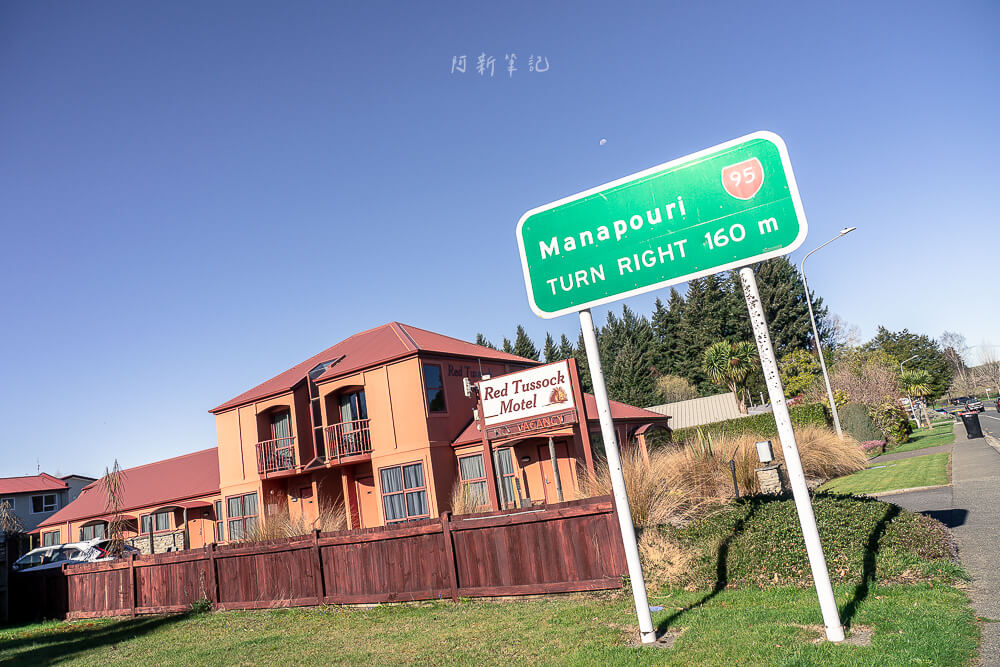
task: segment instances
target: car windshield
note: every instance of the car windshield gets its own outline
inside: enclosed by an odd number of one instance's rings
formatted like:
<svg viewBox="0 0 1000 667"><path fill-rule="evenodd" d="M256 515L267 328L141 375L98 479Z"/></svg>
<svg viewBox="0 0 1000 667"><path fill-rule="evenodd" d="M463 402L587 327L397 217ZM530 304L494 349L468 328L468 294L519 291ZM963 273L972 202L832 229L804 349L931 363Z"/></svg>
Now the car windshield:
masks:
<svg viewBox="0 0 1000 667"><path fill-rule="evenodd" d="M81 558L83 554L79 549L70 547L62 549L55 553L48 562L58 562L70 560L77 560Z"/></svg>

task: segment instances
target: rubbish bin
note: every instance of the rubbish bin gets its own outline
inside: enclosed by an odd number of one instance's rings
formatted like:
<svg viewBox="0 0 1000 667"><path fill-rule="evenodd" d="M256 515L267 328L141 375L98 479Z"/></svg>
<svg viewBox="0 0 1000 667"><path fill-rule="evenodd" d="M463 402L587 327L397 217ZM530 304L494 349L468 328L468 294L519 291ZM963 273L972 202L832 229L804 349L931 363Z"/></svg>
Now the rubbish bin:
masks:
<svg viewBox="0 0 1000 667"><path fill-rule="evenodd" d="M960 414L969 439L984 437L981 426L978 413L974 412L964 412Z"/></svg>

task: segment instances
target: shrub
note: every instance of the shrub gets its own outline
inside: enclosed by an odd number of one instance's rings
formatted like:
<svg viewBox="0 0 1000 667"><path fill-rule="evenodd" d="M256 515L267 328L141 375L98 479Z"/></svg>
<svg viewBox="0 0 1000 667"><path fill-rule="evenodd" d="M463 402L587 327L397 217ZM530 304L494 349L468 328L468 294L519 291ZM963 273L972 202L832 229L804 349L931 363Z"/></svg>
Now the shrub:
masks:
<svg viewBox="0 0 1000 667"><path fill-rule="evenodd" d="M863 404L852 403L838 408L838 412L843 430L859 441L872 441L885 439L883 435L869 415L869 408Z"/></svg>
<svg viewBox="0 0 1000 667"><path fill-rule="evenodd" d="M908 442L911 429L908 416L899 404L893 400L888 399L871 409L870 416L885 439L896 444Z"/></svg>
<svg viewBox="0 0 1000 667"><path fill-rule="evenodd" d="M698 430L713 437L742 436L746 435L766 439L777 437L777 429L772 412L768 412L709 424L697 427L690 427L673 430L673 439L676 443L697 437ZM790 406L789 411L793 427L810 426L822 428L830 425L830 418L826 408L821 403L809 403L809 404Z"/></svg>
<svg viewBox="0 0 1000 667"><path fill-rule="evenodd" d="M212 604L207 598L203 597L190 603L190 612L193 614L200 614L210 612L212 609Z"/></svg>
<svg viewBox="0 0 1000 667"><path fill-rule="evenodd" d="M796 510L792 499L757 496L736 501L683 528L665 527L658 529L668 541L690 552L685 567L651 568L651 573L670 585L725 586L729 587L784 585L807 587L813 583ZM867 577L883 582L922 580L951 580L958 570L953 562L956 552L948 530L937 521L873 499L820 494L813 499L813 506L832 582L836 584L860 583Z"/></svg>
<svg viewBox="0 0 1000 667"><path fill-rule="evenodd" d="M876 455L884 452L886 443L884 440L873 440L871 441L865 441L860 444L861 449L866 455L870 456L874 454Z"/></svg>
<svg viewBox="0 0 1000 667"><path fill-rule="evenodd" d="M669 403L692 399L699 396L698 390L693 384L683 377L668 374L660 377L656 380L656 389L661 399L664 403Z"/></svg>

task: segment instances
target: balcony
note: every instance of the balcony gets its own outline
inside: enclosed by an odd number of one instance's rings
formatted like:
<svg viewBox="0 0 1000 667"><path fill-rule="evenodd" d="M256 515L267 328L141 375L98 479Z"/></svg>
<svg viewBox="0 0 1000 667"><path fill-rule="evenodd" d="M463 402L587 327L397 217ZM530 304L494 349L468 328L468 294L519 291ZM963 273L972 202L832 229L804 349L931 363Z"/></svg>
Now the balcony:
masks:
<svg viewBox="0 0 1000 667"><path fill-rule="evenodd" d="M296 469L298 463L294 437L285 437L260 442L256 445L258 473L262 475L276 472Z"/></svg>
<svg viewBox="0 0 1000 667"><path fill-rule="evenodd" d="M328 461L339 461L343 458L370 455L372 450L369 428L369 419L360 419L339 423L325 427L324 431L327 448Z"/></svg>

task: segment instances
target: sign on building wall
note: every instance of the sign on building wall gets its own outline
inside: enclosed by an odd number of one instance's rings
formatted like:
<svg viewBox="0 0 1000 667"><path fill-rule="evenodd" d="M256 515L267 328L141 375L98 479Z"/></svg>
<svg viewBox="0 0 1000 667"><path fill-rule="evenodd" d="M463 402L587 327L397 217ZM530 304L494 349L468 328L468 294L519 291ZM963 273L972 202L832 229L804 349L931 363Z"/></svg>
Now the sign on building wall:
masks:
<svg viewBox="0 0 1000 667"><path fill-rule="evenodd" d="M517 237L530 306L539 317L551 318L721 271L744 266L793 251L805 240L807 225L784 142L772 132L758 132L625 177L526 212L517 225Z"/></svg>
<svg viewBox="0 0 1000 667"><path fill-rule="evenodd" d="M482 421L489 439L576 422L576 407L573 396L569 363L566 360L482 381L478 384L482 406Z"/></svg>

